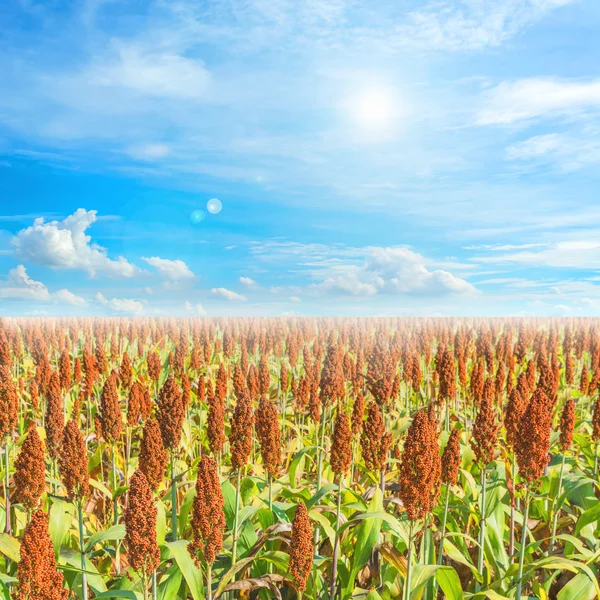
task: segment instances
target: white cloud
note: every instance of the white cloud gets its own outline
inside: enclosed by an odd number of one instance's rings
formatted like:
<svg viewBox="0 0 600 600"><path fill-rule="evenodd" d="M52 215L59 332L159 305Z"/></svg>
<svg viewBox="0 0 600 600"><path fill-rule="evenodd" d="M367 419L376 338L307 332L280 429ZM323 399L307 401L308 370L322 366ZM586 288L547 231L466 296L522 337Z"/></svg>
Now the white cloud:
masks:
<svg viewBox="0 0 600 600"><path fill-rule="evenodd" d="M64 303L75 306L84 306L86 303L85 299L81 297L74 294L67 289L61 289L54 293L53 297L57 302Z"/></svg>
<svg viewBox="0 0 600 600"><path fill-rule="evenodd" d="M13 239L13 244L17 256L24 260L58 269L73 269L84 270L92 277L101 272L111 276L129 278L141 271L122 256L115 260L109 258L107 249L91 242L91 237L84 232L97 220L97 211L93 210L87 211L81 208L61 221L51 221L46 223L42 217L35 219L33 225L22 230Z"/></svg>
<svg viewBox="0 0 600 600"><path fill-rule="evenodd" d="M249 288L256 288L260 287L258 283L254 280L248 277L239 277L239 282L243 285Z"/></svg>
<svg viewBox="0 0 600 600"><path fill-rule="evenodd" d="M600 144L596 135L579 137L557 134L543 134L517 143L507 148L507 159L514 160L548 163L553 164L558 171L567 172L575 171L590 165L597 165L600 161Z"/></svg>
<svg viewBox="0 0 600 600"><path fill-rule="evenodd" d="M144 307L143 303L134 299L127 299L111 298L110 300L104 297L102 293L98 292L96 295L96 300L102 305L115 312L130 314L138 314L144 311Z"/></svg>
<svg viewBox="0 0 600 600"><path fill-rule="evenodd" d="M160 275L171 281L178 281L184 279L191 279L195 277L193 272L189 268L184 261L178 259L174 260L164 259L156 256L151 258L143 257L141 259L158 270Z"/></svg>
<svg viewBox="0 0 600 600"><path fill-rule="evenodd" d="M185 308L186 312L194 315L203 316L207 315L206 311L202 304L198 303L194 305L187 300L185 303Z"/></svg>
<svg viewBox="0 0 600 600"><path fill-rule="evenodd" d="M293 302L297 303L301 302L301 299L299 297L295 296L290 296L289 300Z"/></svg>
<svg viewBox="0 0 600 600"><path fill-rule="evenodd" d="M482 125L501 124L509 124L519 121L541 117L553 117L578 114L583 111L600 108L600 79L587 81L579 80L563 80L555 78L529 78L519 80L503 82L486 93L485 105L478 114L476 119L477 123Z"/></svg>
<svg viewBox="0 0 600 600"><path fill-rule="evenodd" d="M219 296L229 301L246 301L246 297L233 291L227 289L222 287L218 288L212 288L211 292L215 295Z"/></svg>
<svg viewBox="0 0 600 600"><path fill-rule="evenodd" d="M127 88L148 96L176 99L198 99L205 95L211 77L201 61L191 59L172 52L158 52L140 45L119 43L116 47L116 55L110 64L95 64L83 76L86 81L96 86Z"/></svg>
<svg viewBox="0 0 600 600"><path fill-rule="evenodd" d="M62 289L54 293L50 293L47 287L41 282L33 280L28 274L24 265L20 265L10 270L6 282L0 284L0 298L32 300L42 302L55 302L77 306L82 306L86 304L85 299L72 293L66 289Z"/></svg>
<svg viewBox="0 0 600 600"><path fill-rule="evenodd" d="M369 249L363 265L342 265L335 268L336 274L311 287L325 293L358 296L373 296L379 294L439 296L451 294L462 294L475 293L476 289L473 285L447 271L438 269L430 270L426 265L426 258L407 248L375 247Z"/></svg>
<svg viewBox="0 0 600 600"><path fill-rule="evenodd" d="M126 150L127 154L136 160L151 161L167 157L169 154L169 148L166 144L158 143L148 143L144 144L141 144L129 146Z"/></svg>
<svg viewBox="0 0 600 600"><path fill-rule="evenodd" d="M589 269L600 269L600 242L592 240L573 240L560 242L548 245L547 249L537 252L526 251L487 256L475 257L471 260L482 263L514 263L526 265L562 268Z"/></svg>

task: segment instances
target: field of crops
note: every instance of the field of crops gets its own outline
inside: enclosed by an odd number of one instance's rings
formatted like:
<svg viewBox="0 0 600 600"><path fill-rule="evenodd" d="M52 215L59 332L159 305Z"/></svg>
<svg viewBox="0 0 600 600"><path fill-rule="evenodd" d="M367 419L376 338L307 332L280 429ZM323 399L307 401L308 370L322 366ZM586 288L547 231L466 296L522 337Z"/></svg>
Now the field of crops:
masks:
<svg viewBox="0 0 600 600"><path fill-rule="evenodd" d="M596 568L600 553L600 513L597 458L600 439L600 322L594 320L442 319L6 319L0 323L0 425L3 491L0 512L0 596L7 599L120 598L187 599L220 598L343 599L524 598L591 599L600 595Z"/></svg>

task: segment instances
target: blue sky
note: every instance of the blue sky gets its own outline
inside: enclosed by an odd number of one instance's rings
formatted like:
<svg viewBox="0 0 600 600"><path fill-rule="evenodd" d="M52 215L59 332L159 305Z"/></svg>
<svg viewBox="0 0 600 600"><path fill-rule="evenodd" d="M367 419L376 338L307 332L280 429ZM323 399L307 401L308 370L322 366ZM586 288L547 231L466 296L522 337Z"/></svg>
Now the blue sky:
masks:
<svg viewBox="0 0 600 600"><path fill-rule="evenodd" d="M370 0L153 0L4 0L0 10L0 315L280 315L284 314L363 315L596 315L600 313L600 204L598 200L600 153L600 4L595 0ZM223 210L213 215L206 207L211 198L219 198Z"/></svg>

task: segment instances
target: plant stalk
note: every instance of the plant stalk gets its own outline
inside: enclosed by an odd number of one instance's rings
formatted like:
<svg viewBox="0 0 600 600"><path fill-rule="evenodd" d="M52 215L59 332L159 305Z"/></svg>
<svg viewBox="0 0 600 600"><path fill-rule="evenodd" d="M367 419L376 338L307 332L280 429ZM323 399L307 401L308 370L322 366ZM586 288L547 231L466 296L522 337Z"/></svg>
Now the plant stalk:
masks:
<svg viewBox="0 0 600 600"><path fill-rule="evenodd" d="M336 515L336 528L332 561L332 573L330 589L330 600L334 600L335 596L337 579L337 568L339 545L339 534L341 510L342 486L342 476L340 474L338 484L338 491Z"/></svg>
<svg viewBox="0 0 600 600"><path fill-rule="evenodd" d="M556 534L558 517L559 512L561 508L556 508L556 502L560 496L561 492L564 472L565 461L566 457L566 453L563 453L561 463L558 486L556 494L552 501L552 526L549 551L549 554L552 554L554 547L554 539Z"/></svg>
<svg viewBox="0 0 600 600"><path fill-rule="evenodd" d="M527 542L527 526L530 501L528 492L524 500L524 508L522 532L519 559L518 577L515 600L521 600L522 588L522 581L525 550Z"/></svg>
<svg viewBox="0 0 600 600"><path fill-rule="evenodd" d="M241 469L238 469L236 481L236 495L235 506L234 519L233 534L232 557L232 566L235 565L237 557L238 527L238 517L240 501L241 473Z"/></svg>
<svg viewBox="0 0 600 600"><path fill-rule="evenodd" d="M441 536L438 554L437 564L440 565L442 564L443 554L443 546L445 538L446 531L448 510L449 506L450 490L450 485L448 484L446 488L446 493L444 510L442 523Z"/></svg>
<svg viewBox="0 0 600 600"><path fill-rule="evenodd" d="M173 452L171 450L171 463L170 467L171 475L171 515L172 537L172 541L177 541L177 493L175 477L175 461Z"/></svg>
<svg viewBox="0 0 600 600"><path fill-rule="evenodd" d="M404 600L410 600L411 594L411 586L412 568L414 539L414 522L411 520L409 528L409 540L407 558L406 576L405 580L404 591L403 596Z"/></svg>
<svg viewBox="0 0 600 600"><path fill-rule="evenodd" d="M485 467L481 473L481 496L480 500L481 504L480 509L481 514L480 517L480 527L479 538L480 544L478 556L478 569L479 573L483 574L484 565L485 543L486 516L485 511L486 492L487 482L487 470ZM475 589L479 592L481 586L478 582Z"/></svg>
<svg viewBox="0 0 600 600"><path fill-rule="evenodd" d="M86 562L84 546L84 537L83 514L82 505L84 500L80 499L77 502L79 533L79 537L81 558L82 580L82 594L83 600L87 600L88 598L87 578L86 569Z"/></svg>

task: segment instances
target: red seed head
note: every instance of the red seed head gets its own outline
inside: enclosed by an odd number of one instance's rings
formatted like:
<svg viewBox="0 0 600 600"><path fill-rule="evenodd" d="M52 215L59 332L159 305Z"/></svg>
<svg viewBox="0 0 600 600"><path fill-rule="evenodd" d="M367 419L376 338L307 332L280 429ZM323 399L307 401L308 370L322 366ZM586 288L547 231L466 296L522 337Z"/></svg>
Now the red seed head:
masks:
<svg viewBox="0 0 600 600"><path fill-rule="evenodd" d="M262 396L256 411L255 420L255 428L260 444L260 450L264 466L267 472L273 477L277 476L281 468L281 445L279 419L279 414L275 405L266 396Z"/></svg>
<svg viewBox="0 0 600 600"><path fill-rule="evenodd" d="M543 473L545 467L548 463L548 454L550 446L552 415L548 408L549 404L547 395L538 387L533 394L521 420L521 426L515 445L515 452L521 478L528 483L536 482Z"/></svg>
<svg viewBox="0 0 600 600"><path fill-rule="evenodd" d="M494 393L493 380L489 377L485 383L483 395L478 410L472 432L471 445L475 454L476 459L481 465L485 466L492 461L497 441L498 426L496 412L494 405Z"/></svg>
<svg viewBox="0 0 600 600"><path fill-rule="evenodd" d="M53 460L58 459L58 450L60 443L64 426L64 414L63 399L57 374L53 372L48 386L45 418L44 424L46 435L46 445L48 453Z"/></svg>
<svg viewBox="0 0 600 600"><path fill-rule="evenodd" d="M297 590L303 592L306 588L306 584L312 568L314 550L313 539L313 532L306 506L302 501L297 506L294 518L292 524L292 528L289 551L290 558L289 563L289 569L295 581Z"/></svg>
<svg viewBox="0 0 600 600"><path fill-rule="evenodd" d="M191 525L192 529L192 540L188 547L188 552L199 566L199 553L207 564L212 565L218 553L223 547L223 532L226 527L224 508L224 500L219 479L217 463L213 457L203 455L198 467L196 483L196 495L193 501Z"/></svg>
<svg viewBox="0 0 600 600"><path fill-rule="evenodd" d="M107 442L114 443L119 440L123 427L122 416L117 388L117 380L115 374L111 374L106 380L101 396L100 401L99 412L97 416L97 424L99 424L101 435Z"/></svg>
<svg viewBox="0 0 600 600"><path fill-rule="evenodd" d="M125 544L128 552L127 557L130 565L145 577L149 576L158 566L160 562L160 553L157 541L156 523L157 519L157 510L155 506L151 488L142 472L138 468L131 478L128 493L128 503L125 512Z"/></svg>
<svg viewBox="0 0 600 600"><path fill-rule="evenodd" d="M252 444L252 435L253 419L252 402L247 394L241 397L235 407L231 422L229 439L231 451L231 460L232 468L235 472L246 464L250 455Z"/></svg>
<svg viewBox="0 0 600 600"><path fill-rule="evenodd" d="M442 456L442 465L441 478L443 483L452 486L456 485L459 471L461 458L460 453L460 440L461 434L459 429L454 428L451 433L443 453Z"/></svg>
<svg viewBox="0 0 600 600"><path fill-rule="evenodd" d="M172 374L170 374L160 391L159 396L157 416L165 449L170 450L176 449L179 445L181 438L183 423L185 416L185 408L182 401L182 394Z"/></svg>
<svg viewBox="0 0 600 600"><path fill-rule="evenodd" d="M15 600L67 600L69 591L63 588L63 575L57 568L54 547L49 534L49 516L39 508L33 515L25 530L20 549L20 559L17 569L17 582L15 594Z"/></svg>
<svg viewBox="0 0 600 600"><path fill-rule="evenodd" d="M145 422L139 453L139 468L144 474L151 488L154 490L158 489L164 477L168 458L168 454L164 447L158 422L154 418L150 418Z"/></svg>
<svg viewBox="0 0 600 600"><path fill-rule="evenodd" d="M348 415L343 409L340 403L338 402L337 414L332 441L330 460L331 467L334 473L338 475L343 475L348 472L352 461L352 449L351 445L352 439L352 434Z"/></svg>
<svg viewBox="0 0 600 600"><path fill-rule="evenodd" d="M361 439L361 445L362 455L366 465L370 470L378 472L382 470L386 464L388 451L391 446L391 434L386 432L386 430L381 411L377 403L371 402L368 408L368 417L364 424Z"/></svg>
<svg viewBox="0 0 600 600"><path fill-rule="evenodd" d="M18 415L18 400L17 389L12 378L8 367L0 367L0 438L11 434L17 425Z"/></svg>
<svg viewBox="0 0 600 600"><path fill-rule="evenodd" d="M574 432L575 418L575 403L573 399L569 399L565 403L561 417L560 426L560 442L562 451L565 452L569 450L572 444Z"/></svg>
<svg viewBox="0 0 600 600"><path fill-rule="evenodd" d="M77 423L77 418L75 417L67 422L63 432L59 458L59 468L62 481L67 491L68 498L72 501L77 500L79 501L90 493L88 467L88 455L84 440Z"/></svg>
<svg viewBox="0 0 600 600"><path fill-rule="evenodd" d="M438 442L437 421L432 412L422 409L415 414L407 433L401 460L399 476L400 488L400 497L410 520L421 519L435 507L440 492L441 462Z"/></svg>
<svg viewBox="0 0 600 600"><path fill-rule="evenodd" d="M27 435L18 455L15 461L14 483L15 487L14 496L14 501L21 504L29 511L36 509L39 505L40 499L46 488L45 483L45 467L44 446L42 441L39 436L36 428L32 427Z"/></svg>

